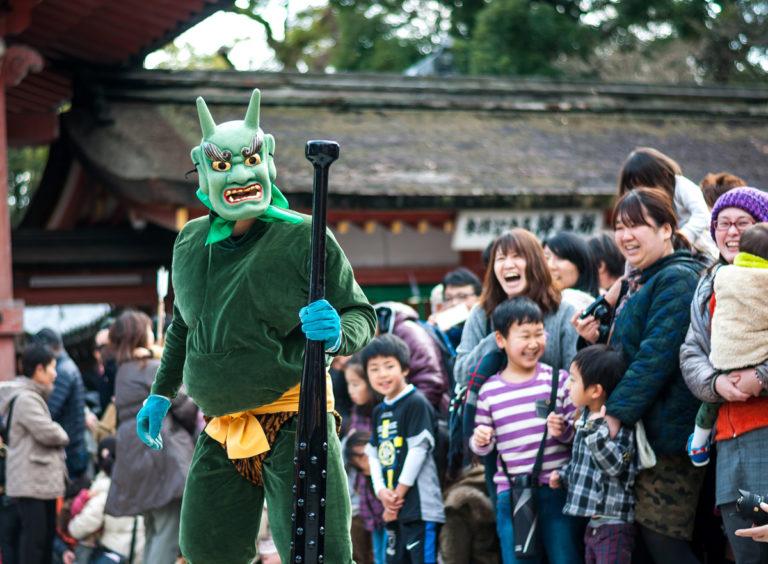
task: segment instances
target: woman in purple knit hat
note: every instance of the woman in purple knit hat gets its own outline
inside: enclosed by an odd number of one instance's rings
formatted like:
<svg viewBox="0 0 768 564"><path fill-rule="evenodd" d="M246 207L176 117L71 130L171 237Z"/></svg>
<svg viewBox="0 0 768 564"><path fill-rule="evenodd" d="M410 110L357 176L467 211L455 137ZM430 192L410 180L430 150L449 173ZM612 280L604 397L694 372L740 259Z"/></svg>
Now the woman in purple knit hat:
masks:
<svg viewBox="0 0 768 564"><path fill-rule="evenodd" d="M737 408L728 413L747 413L743 421L728 418L733 427L728 439L719 436L716 475L716 504L720 507L726 531L737 562L768 562L768 545L736 536L734 531L751 526L751 522L739 516L735 507L739 488L763 494L768 492L768 447L768 410L758 411L758 417L754 417L755 411L749 404L764 398L754 398L743 390L761 388L768 391L768 362L754 368L722 373L717 372L710 361L713 283L717 269L723 265L732 263L738 253L742 233L756 223L768 221L768 193L753 188L742 187L729 190L717 200L712 210L711 234L720 252L719 261L700 280L691 305L691 324L680 352L681 372L690 390L700 400L711 403L732 404ZM690 447L699 450L709 448L709 437L693 437Z"/></svg>

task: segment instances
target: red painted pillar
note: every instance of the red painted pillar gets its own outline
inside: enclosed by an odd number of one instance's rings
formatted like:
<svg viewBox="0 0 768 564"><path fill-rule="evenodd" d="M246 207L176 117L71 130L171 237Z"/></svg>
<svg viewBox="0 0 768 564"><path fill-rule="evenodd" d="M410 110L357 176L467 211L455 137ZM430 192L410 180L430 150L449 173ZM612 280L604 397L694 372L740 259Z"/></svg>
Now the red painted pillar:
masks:
<svg viewBox="0 0 768 564"><path fill-rule="evenodd" d="M17 328L13 318L16 308L13 302L12 278L11 241L11 230L8 203L7 160L6 114L5 105L5 85L0 90L0 317L0 380L6 380L14 377L16 372L15 363L15 353L13 335Z"/></svg>
<svg viewBox="0 0 768 564"><path fill-rule="evenodd" d="M23 322L23 302L13 300L12 260L11 253L11 229L8 205L7 119L6 114L6 89L20 83L29 71L36 72L43 68L43 60L37 52L27 47L16 45L7 48L0 62L0 380L12 379L16 374L14 337L22 332Z"/></svg>

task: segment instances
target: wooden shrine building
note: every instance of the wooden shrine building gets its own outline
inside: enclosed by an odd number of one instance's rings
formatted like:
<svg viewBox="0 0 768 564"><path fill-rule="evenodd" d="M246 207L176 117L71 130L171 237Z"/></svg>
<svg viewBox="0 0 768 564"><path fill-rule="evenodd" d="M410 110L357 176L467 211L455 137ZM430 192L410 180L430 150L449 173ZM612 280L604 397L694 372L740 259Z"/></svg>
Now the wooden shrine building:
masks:
<svg viewBox="0 0 768 564"><path fill-rule="evenodd" d="M12 378L15 373L13 336L21 331L22 303L14 298L13 277L19 264L11 259L11 234L7 202L7 146L50 144L57 139L61 130L60 115L66 108L79 106L79 100L93 98L91 92L81 90L79 86L90 84L87 76L96 70L134 67L141 64L146 54L162 46L186 29L229 3L221 0L154 0L151 4L140 0L0 0L0 379ZM45 268L45 257L41 257L35 268Z"/></svg>
<svg viewBox="0 0 768 564"><path fill-rule="evenodd" d="M672 155L695 182L709 171L729 170L757 187L768 187L768 170L764 165L768 147L768 90L578 83L473 77L417 78L388 75L305 75L274 73L133 71L93 72L81 78L71 109L60 116L60 134L52 146L46 173L22 225L13 234L14 283L17 294L30 304L100 302L149 306L154 303L154 272L159 265L169 266L173 239L184 222L206 212L193 195L197 186L188 151L201 139L194 99L204 95L217 122L241 118L252 87L262 89L262 127L276 137L277 183L296 210L309 211L312 174L303 154L307 139L328 137L341 143L341 158L331 168L330 224L352 262L358 278L373 301L428 294L428 288L458 264L480 271L480 252L495 234L515 225L526 226L543 237L560 229L572 229L589 236L603 228L622 161L635 146L652 146Z"/></svg>

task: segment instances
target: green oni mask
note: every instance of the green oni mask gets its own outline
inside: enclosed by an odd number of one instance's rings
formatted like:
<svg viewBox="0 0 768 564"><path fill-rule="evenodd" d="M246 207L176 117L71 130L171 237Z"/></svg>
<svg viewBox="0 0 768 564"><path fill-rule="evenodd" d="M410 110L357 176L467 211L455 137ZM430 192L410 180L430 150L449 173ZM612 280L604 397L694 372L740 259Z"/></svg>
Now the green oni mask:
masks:
<svg viewBox="0 0 768 564"><path fill-rule="evenodd" d="M192 149L191 158L197 169L200 185L196 195L214 214L206 244L218 242L230 236L236 221L255 218L265 221L282 221L299 224L303 221L299 216L288 210L288 202L274 183L276 172L273 157L275 146L274 137L263 132L259 126L260 90L254 89L244 120L231 121L216 125L203 97L198 97L196 103L203 136L201 144Z"/></svg>

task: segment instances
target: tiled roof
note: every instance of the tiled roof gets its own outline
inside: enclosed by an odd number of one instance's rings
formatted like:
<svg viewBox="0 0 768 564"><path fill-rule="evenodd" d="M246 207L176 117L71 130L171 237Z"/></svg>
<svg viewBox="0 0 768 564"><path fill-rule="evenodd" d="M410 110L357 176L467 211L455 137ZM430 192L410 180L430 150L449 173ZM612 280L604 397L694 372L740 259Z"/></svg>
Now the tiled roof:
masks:
<svg viewBox="0 0 768 564"><path fill-rule="evenodd" d="M626 155L637 146L653 146L678 159L686 175L696 181L709 171L729 170L756 186L768 186L768 169L764 165L768 149L768 94L766 90L548 82L477 78L410 78L388 75L305 75L245 73L173 73L145 71L100 78L111 122L99 123L84 108L71 112L65 119L66 128L87 165L127 198L149 203L194 204L194 175L185 182L184 175L192 167L188 150L201 139L193 98L204 95L217 122L243 118L250 88L262 88L262 127L277 138L278 185L289 195L307 195L311 190L311 167L304 157L304 142L314 138L336 139L341 145L341 157L331 170L331 190L339 205L348 200L378 202L375 207L412 205L479 207L507 203L510 198L527 207L552 198L583 201L583 195L604 200L614 193L618 170Z"/></svg>

